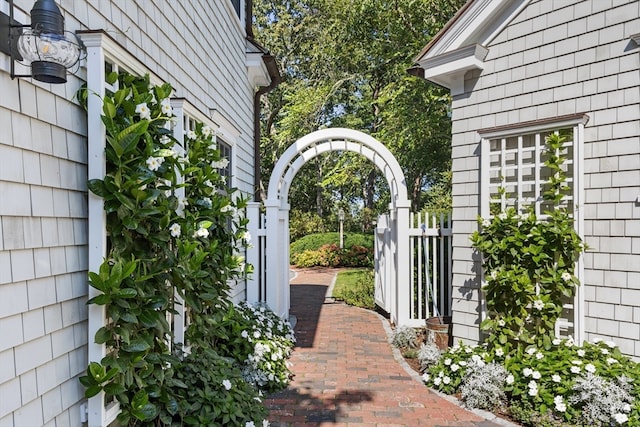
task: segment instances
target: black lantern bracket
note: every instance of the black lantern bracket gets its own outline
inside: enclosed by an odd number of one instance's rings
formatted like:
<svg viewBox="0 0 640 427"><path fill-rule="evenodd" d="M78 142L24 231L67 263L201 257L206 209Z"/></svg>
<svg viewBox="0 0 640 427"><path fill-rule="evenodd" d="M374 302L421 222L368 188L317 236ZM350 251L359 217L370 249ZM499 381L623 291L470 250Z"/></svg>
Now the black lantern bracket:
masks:
<svg viewBox="0 0 640 427"><path fill-rule="evenodd" d="M11 78L22 77L28 77L48 83L66 83L67 79L66 74L68 69L76 65L87 54L84 46L78 37L73 33L64 30L64 18L54 0L37 0L31 11L31 25L23 25L14 18L14 0L7 0L9 5L9 15L0 12L0 52L7 54L11 57L10 72ZM31 74L15 74L15 61L21 62L26 60L30 62Z"/></svg>

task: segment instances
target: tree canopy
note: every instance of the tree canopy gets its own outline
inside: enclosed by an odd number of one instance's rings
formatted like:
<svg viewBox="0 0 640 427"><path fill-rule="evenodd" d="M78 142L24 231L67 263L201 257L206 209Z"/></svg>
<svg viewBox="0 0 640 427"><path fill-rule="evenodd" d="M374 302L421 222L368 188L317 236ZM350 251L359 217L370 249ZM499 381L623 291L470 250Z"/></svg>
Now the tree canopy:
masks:
<svg viewBox="0 0 640 427"><path fill-rule="evenodd" d="M368 133L386 145L396 157L403 168L414 210L422 208L426 200L425 190L442 183L442 177L450 168L450 143L449 94L445 89L411 76L407 72L415 56L462 4L464 0L254 0L254 22L256 39L277 57L283 81L264 101L262 116L261 164L263 176L267 180L280 154L300 137L323 127L348 127ZM291 207L320 214L333 210L337 204L348 206L363 206L378 212L386 210L390 198L384 178L367 159L352 153L334 153L310 161L298 174L290 195Z"/></svg>

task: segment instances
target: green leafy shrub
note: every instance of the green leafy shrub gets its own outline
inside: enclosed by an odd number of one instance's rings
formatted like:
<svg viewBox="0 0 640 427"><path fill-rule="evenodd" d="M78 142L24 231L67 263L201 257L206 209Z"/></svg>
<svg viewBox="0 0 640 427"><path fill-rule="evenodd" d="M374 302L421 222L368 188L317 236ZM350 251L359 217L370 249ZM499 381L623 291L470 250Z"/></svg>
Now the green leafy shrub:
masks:
<svg viewBox="0 0 640 427"><path fill-rule="evenodd" d="M545 213L547 218L537 218L533 211L521 214L510 208L490 219L479 219L480 231L474 232L471 238L474 247L482 253L486 284L483 289L486 295L487 316L480 327L488 333L487 342L490 346L501 346L506 351L533 345L549 348L554 337L556 323L562 312L565 299L574 297L579 282L574 274L575 264L585 247L574 228L571 213L560 204L567 189L565 173L563 167L564 159L560 154L565 138L556 132L546 138L546 158L545 165L553 172L545 188L544 199L555 208Z"/></svg>
<svg viewBox="0 0 640 427"><path fill-rule="evenodd" d="M215 131L199 122L186 135L189 151L180 148L170 129L173 116L169 97L172 91L171 85L151 86L148 78L110 72L106 80L119 89L104 96L102 120L106 129L106 176L89 181L89 190L104 200L109 253L97 272L89 272L89 283L97 292L87 303L104 306L109 321L95 333L94 341L106 346L107 354L101 361L91 361L84 376L80 377L87 398L103 392L108 400L115 398L120 404L119 425L166 425L177 416L180 407L189 409L200 425L210 425L199 411L206 396L218 399L218 395L185 394L184 369L194 369L195 361L189 357L186 364L181 363L180 346L176 345L168 320L179 300L187 308L190 324L185 333L190 352L201 356L203 348L223 351L233 365L241 366L255 350L255 345L242 334L243 329L264 331L266 345L287 358L294 340L272 335L271 326L281 326L255 317L244 318L229 299L230 281L242 279L252 270L236 252L248 243L247 221L242 214L247 200L235 195L218 171L228 164L216 146ZM215 359L215 364L199 366L204 380L213 381L224 373L241 391L250 386L241 375L236 375L211 355L204 355ZM219 408L222 426L241 419L246 398L243 393L225 395L224 409ZM263 384L265 391L285 386L290 373L282 361L272 365L271 373L280 380ZM254 419L252 414L246 421L251 424ZM198 401L183 400L192 397Z"/></svg>
<svg viewBox="0 0 640 427"><path fill-rule="evenodd" d="M290 238L292 241L296 241L302 237L316 233L324 233L327 228L324 219L315 213L311 212L304 212L297 209L292 209L289 218L289 226Z"/></svg>
<svg viewBox="0 0 640 427"><path fill-rule="evenodd" d="M371 247L358 245L354 242L363 242L368 245L369 243L366 235L352 235L350 239L347 239L343 250L335 243L327 243L317 247L320 243L333 240L332 233L326 233L321 235L308 236L296 242L291 245L291 263L299 267L312 267L316 266L333 267L343 266L346 267L373 267L374 257L372 245Z"/></svg>
<svg viewBox="0 0 640 427"><path fill-rule="evenodd" d="M243 425L250 421L257 425L261 425L267 414L266 408L261 403L261 395L258 390L245 381L240 370L235 364L233 359L222 357L212 349L197 348L182 361L177 372L177 379L183 382L185 386L175 390L179 404L174 420L188 426L199 426L203 427L214 426Z"/></svg>
<svg viewBox="0 0 640 427"><path fill-rule="evenodd" d="M326 245L339 245L339 233L333 232L322 233L306 235L297 240L293 241L290 246L290 252L291 256L307 250L317 250ZM348 249L355 245L367 248L372 250L374 245L373 240L373 235L354 233L348 233L344 235L344 248Z"/></svg>

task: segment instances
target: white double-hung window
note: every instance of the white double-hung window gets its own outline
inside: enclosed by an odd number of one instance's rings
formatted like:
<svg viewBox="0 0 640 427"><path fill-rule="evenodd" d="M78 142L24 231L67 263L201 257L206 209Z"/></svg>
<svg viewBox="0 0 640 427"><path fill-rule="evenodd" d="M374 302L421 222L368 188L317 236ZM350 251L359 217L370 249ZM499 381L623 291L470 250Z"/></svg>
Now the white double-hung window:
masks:
<svg viewBox="0 0 640 427"><path fill-rule="evenodd" d="M565 160L563 167L567 177L566 182L568 188L561 203L573 216L575 229L580 236L584 235L583 219L581 211L583 203L583 129L588 117L583 114L559 117L554 119L478 130L481 137L480 194L480 213L483 218L488 218L512 207L522 214L533 208L537 218L545 219L545 212L552 210L554 206L543 198L546 183L552 172L545 164L545 139L549 134L558 133L566 138L560 154ZM584 294L579 286L575 297L565 302L563 313L556 326L556 336L571 336L580 343L584 339L583 316ZM581 258L576 266L576 276L583 282L583 264Z"/></svg>

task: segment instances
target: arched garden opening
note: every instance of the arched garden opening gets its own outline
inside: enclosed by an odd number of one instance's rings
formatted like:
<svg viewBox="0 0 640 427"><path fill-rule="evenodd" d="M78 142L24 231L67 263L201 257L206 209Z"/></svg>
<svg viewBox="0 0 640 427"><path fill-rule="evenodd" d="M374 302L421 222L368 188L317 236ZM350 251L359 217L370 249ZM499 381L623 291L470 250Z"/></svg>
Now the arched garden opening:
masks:
<svg viewBox="0 0 640 427"><path fill-rule="evenodd" d="M248 254L248 261L256 266L253 282L248 284L247 299L251 301L265 301L279 316L288 317L290 304L289 281L289 211L288 194L293 180L304 164L322 154L334 151L348 151L360 154L372 162L384 175L391 193L391 200L385 226L384 246L386 273L375 269L380 285L376 290L376 302L389 314L392 321L397 324L410 324L410 275L409 215L410 203L408 199L405 178L401 168L394 156L383 144L371 136L356 130L341 128L328 128L313 132L301 138L289 147L276 163L269 182L267 198L264 203L265 215L261 221L257 203L250 206L249 216L254 227L252 234L265 237Z"/></svg>

